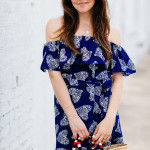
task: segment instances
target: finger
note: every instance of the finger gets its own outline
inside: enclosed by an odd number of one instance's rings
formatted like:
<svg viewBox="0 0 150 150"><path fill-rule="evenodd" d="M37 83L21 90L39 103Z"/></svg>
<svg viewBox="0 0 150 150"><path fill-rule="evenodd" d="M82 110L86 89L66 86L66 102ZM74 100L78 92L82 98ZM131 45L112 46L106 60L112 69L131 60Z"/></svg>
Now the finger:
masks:
<svg viewBox="0 0 150 150"><path fill-rule="evenodd" d="M86 128L85 134L86 132L86 138L90 137L89 136L89 133L87 129Z"/></svg>
<svg viewBox="0 0 150 150"><path fill-rule="evenodd" d="M109 140L110 138L110 136L107 137L107 138L106 144Z"/></svg>
<svg viewBox="0 0 150 150"><path fill-rule="evenodd" d="M79 138L80 136L81 141L83 141L83 136L81 132L78 132Z"/></svg>
<svg viewBox="0 0 150 150"><path fill-rule="evenodd" d="M99 144L102 140L104 136L102 135L101 134L99 138L95 143L95 144Z"/></svg>
<svg viewBox="0 0 150 150"><path fill-rule="evenodd" d="M103 138L101 142L103 144L108 143L106 142L108 141L103 141ZM107 140L108 136L104 136L104 140L105 139Z"/></svg>
<svg viewBox="0 0 150 150"><path fill-rule="evenodd" d="M100 130L98 130L93 139L95 140L93 141L97 141L101 135Z"/></svg>
<svg viewBox="0 0 150 150"><path fill-rule="evenodd" d="M84 130L81 131L81 132L83 136L84 139L83 140L86 138L86 135Z"/></svg>
<svg viewBox="0 0 150 150"><path fill-rule="evenodd" d="M93 134L96 135L98 131L99 127L98 129L98 126L97 126Z"/></svg>
<svg viewBox="0 0 150 150"><path fill-rule="evenodd" d="M85 138L88 138L89 134L87 130L84 130L85 136Z"/></svg>
<svg viewBox="0 0 150 150"><path fill-rule="evenodd" d="M74 139L76 140L77 138L77 133L75 131L73 134Z"/></svg>
<svg viewBox="0 0 150 150"><path fill-rule="evenodd" d="M93 141L97 140L99 136L98 131L99 128L97 127L94 132L93 134L92 141Z"/></svg>

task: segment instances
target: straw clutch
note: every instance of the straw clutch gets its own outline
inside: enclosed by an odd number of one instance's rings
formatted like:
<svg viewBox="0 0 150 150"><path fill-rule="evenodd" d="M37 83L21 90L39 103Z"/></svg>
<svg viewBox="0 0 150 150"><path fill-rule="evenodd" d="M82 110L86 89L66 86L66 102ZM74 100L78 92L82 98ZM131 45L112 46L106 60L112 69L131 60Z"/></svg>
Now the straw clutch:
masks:
<svg viewBox="0 0 150 150"><path fill-rule="evenodd" d="M97 147L96 150L127 150L127 144L112 144L111 146L107 146L103 147L102 143L99 143L98 149ZM81 141L80 137L78 135L78 139L76 141L75 139L73 145L72 150L82 150ZM90 142L92 143L91 146L91 150L94 150L96 146L94 143L95 142ZM89 137L92 141L92 138L93 134L89 132Z"/></svg>
<svg viewBox="0 0 150 150"><path fill-rule="evenodd" d="M112 144L111 146L107 146L103 147L103 150L127 150L127 144Z"/></svg>

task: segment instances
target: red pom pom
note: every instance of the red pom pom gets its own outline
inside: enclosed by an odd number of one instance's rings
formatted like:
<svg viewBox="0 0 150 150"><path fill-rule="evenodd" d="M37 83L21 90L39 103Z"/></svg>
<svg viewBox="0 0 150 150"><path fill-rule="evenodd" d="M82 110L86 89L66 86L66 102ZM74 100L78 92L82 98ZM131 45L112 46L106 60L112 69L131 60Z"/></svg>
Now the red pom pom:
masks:
<svg viewBox="0 0 150 150"><path fill-rule="evenodd" d="M74 142L73 145L77 145L77 142Z"/></svg>

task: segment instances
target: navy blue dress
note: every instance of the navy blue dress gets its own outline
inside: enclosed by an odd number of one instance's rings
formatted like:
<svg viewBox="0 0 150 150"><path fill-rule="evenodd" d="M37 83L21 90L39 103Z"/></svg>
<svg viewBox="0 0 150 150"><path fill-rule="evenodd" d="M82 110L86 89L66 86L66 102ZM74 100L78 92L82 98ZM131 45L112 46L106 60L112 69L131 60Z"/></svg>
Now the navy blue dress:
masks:
<svg viewBox="0 0 150 150"><path fill-rule="evenodd" d="M57 71L61 71L62 76L68 88L69 93L73 104L78 114L82 120L85 124L89 132L94 132L95 128L104 118L106 114L111 94L111 87L113 83L111 79L113 72L122 72L123 76L127 76L131 74L136 72L134 64L126 52L121 46L116 44L112 42L109 42L113 53L113 56L110 64L109 61L105 62L106 56L104 52L101 48L101 46L96 37L88 36L83 35L79 36L75 35L74 37L75 47L81 52L85 53L82 55L77 54L69 49L62 40L52 41L45 43L43 49L43 60L40 68L44 73L48 69ZM71 129L69 125L68 119L54 93L55 126L56 140L56 150L71 150L73 145L74 138ZM114 124L112 133L109 141L105 144L103 146L119 143L124 143L118 111L117 110L116 118ZM82 143L82 150L89 150L91 142L89 139L85 139Z"/></svg>

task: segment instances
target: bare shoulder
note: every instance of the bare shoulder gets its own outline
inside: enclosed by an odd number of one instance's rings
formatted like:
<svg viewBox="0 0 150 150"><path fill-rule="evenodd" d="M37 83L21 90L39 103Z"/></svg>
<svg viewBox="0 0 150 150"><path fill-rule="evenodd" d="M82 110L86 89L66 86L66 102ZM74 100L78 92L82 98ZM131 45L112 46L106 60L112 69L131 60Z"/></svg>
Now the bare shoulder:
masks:
<svg viewBox="0 0 150 150"><path fill-rule="evenodd" d="M118 45L121 45L121 35L119 29L114 26L111 26L110 28L110 32L108 40L111 42L112 42Z"/></svg>
<svg viewBox="0 0 150 150"><path fill-rule="evenodd" d="M46 41L52 41L58 40L60 39L54 37L58 36L58 32L55 32L61 27L62 23L62 16L60 16L56 18L50 18L47 23L46 26Z"/></svg>

